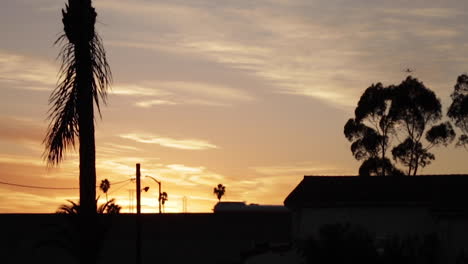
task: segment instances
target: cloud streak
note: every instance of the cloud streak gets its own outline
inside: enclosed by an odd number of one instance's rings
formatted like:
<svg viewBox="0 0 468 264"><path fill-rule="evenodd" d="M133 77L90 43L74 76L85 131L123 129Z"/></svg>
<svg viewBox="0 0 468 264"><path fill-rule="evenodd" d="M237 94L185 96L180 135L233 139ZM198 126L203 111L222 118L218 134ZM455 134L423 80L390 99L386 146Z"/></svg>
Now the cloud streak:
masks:
<svg viewBox="0 0 468 264"><path fill-rule="evenodd" d="M135 98L135 105L142 108L150 108L156 106L196 105L215 106L229 106L235 103L249 102L255 99L246 92L225 85L196 82L172 81L146 81L139 85L130 85L120 84L116 85L112 92L113 94Z"/></svg>
<svg viewBox="0 0 468 264"><path fill-rule="evenodd" d="M148 144L156 144L164 147L185 150L199 150L216 149L219 148L215 145L203 140L193 139L175 139L167 137L162 137L154 135L140 134L123 134L119 137L126 139L132 140L139 143Z"/></svg>
<svg viewBox="0 0 468 264"><path fill-rule="evenodd" d="M15 53L8 52L0 50L0 82L12 84L16 84L16 87L22 89L44 91L51 91L55 86L56 82L57 70L54 65L43 60Z"/></svg>
<svg viewBox="0 0 468 264"><path fill-rule="evenodd" d="M158 19L152 21L144 21L148 25L158 26L160 33L157 38L152 37L143 37L134 48L147 48L176 54L196 56L236 69L243 70L247 73L275 85L270 92L296 95L316 98L336 106L350 106L354 104L361 91L375 81L398 80L402 79L401 69L409 65L421 69L425 62L417 58L423 57L427 59L438 60L438 56L446 57L446 63L460 65L456 55L448 51L440 55L440 46L445 44L449 39L460 38L456 43L465 43L468 39L461 23L454 27L454 20L465 19L464 13L452 1L446 8L420 1L409 3L405 9L397 8L385 2L383 6L372 1L362 0L356 2L353 6L343 5L337 8L336 3L320 3L305 1L286 2L280 1L263 1L253 7L245 1L238 1L221 7L205 1L195 3L177 2L168 3L119 0L119 6L106 1L102 2L102 6L127 17L132 17L142 12ZM419 70L421 74L434 78L429 70ZM461 44L457 44L452 50L464 50ZM328 11L333 11L334 16L341 19L331 19ZM383 58L392 56L392 64ZM206 12L207 7L214 12ZM448 23L440 23L442 18ZM120 44L128 42L120 39ZM186 34L187 30L193 34ZM128 43L135 42L130 39Z"/></svg>

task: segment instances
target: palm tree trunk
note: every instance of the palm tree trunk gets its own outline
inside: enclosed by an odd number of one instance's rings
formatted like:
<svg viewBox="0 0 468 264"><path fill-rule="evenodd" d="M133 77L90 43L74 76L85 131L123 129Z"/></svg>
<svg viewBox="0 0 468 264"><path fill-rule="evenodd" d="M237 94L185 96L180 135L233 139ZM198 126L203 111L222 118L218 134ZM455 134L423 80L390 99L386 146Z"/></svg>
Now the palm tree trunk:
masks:
<svg viewBox="0 0 468 264"><path fill-rule="evenodd" d="M79 0L80 9L79 18L81 26L76 39L75 48L75 55L77 66L76 70L77 92L77 99L79 103L77 109L78 114L79 138L80 173L79 178L80 193L81 225L81 263L97 263L97 246L95 237L95 233L97 212L95 197L96 197L96 181L95 158L94 112L93 89L93 72L91 42L94 35L94 22L91 26L90 24L95 18L90 17L92 8L90 0Z"/></svg>
<svg viewBox="0 0 468 264"><path fill-rule="evenodd" d="M81 44L76 46L76 56L79 61L77 72L78 92L78 96L79 105L78 110L79 136L80 176L79 174L80 190L80 202L82 213L86 215L95 214L96 212L96 202L95 204L96 190L95 149L94 120L94 113L92 89L92 80L91 57L89 46L89 43L79 43Z"/></svg>
<svg viewBox="0 0 468 264"><path fill-rule="evenodd" d="M76 80L77 82L78 115L79 137L80 174L79 178L80 186L80 200L81 212L86 215L96 214L96 206L95 199L96 193L95 148L94 125L93 88L93 78L90 39L90 35L95 33L88 30L94 30L93 27L86 26L89 22L91 13L86 11L91 9L91 1L85 0L80 4L81 8L80 16L83 26L78 33L82 36L78 36L75 45L75 56L77 64Z"/></svg>

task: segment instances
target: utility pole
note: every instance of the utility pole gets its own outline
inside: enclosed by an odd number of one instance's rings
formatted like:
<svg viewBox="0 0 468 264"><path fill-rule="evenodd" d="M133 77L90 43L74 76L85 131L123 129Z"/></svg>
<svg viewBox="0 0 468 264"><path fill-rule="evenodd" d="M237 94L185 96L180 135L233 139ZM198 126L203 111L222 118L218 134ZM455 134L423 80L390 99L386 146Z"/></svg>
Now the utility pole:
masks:
<svg viewBox="0 0 468 264"><path fill-rule="evenodd" d="M141 262L141 218L140 220L141 214L141 185L140 178L141 174L140 171L140 165L138 162L136 165L136 187L137 205L136 226L136 264L140 264Z"/></svg>
<svg viewBox="0 0 468 264"><path fill-rule="evenodd" d="M137 213L138 215L141 214L141 180L140 165L138 162L136 165L136 189L137 207Z"/></svg>

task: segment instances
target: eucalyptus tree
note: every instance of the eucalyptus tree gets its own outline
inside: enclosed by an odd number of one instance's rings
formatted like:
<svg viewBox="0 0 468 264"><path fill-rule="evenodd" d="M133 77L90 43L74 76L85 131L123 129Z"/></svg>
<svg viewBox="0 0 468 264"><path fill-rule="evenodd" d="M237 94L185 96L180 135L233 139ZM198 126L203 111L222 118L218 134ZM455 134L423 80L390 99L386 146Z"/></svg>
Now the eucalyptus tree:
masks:
<svg viewBox="0 0 468 264"><path fill-rule="evenodd" d="M464 146L466 149L468 146L468 75L462 74L457 78L457 82L451 95L452 103L449 108L447 115L455 124L461 131L462 133L458 139L457 146Z"/></svg>
<svg viewBox="0 0 468 264"><path fill-rule="evenodd" d="M434 146L447 145L452 142L455 136L454 130L449 122L441 123L436 125L442 117L441 104L434 92L429 89L421 82L415 78L408 76L402 83L394 88L392 92L392 105L388 114L396 121L398 132L406 138L398 145L393 148L392 152L393 158L401 163L408 168L407 175L416 175L419 168L430 164L436 157L428 151ZM427 143L422 140L425 138Z"/></svg>
<svg viewBox="0 0 468 264"><path fill-rule="evenodd" d="M68 0L68 4L62 10L62 20L64 27L64 33L56 40L56 44L60 44L62 48L60 53L61 63L59 83L51 95L49 102L52 105L49 112L50 123L44 143L46 148L45 155L49 165L57 165L64 159L64 152L75 146L75 137L78 137L79 145L79 179L81 214L92 215L96 213L96 205L95 201L96 193L95 145L94 124L94 103L100 114L100 102L106 102L106 93L111 81L111 74L102 42L95 30L95 23L97 14L92 6L91 0Z"/></svg>
<svg viewBox="0 0 468 264"><path fill-rule="evenodd" d="M386 155L391 139L395 132L394 129L395 121L388 115L392 100L392 87L385 87L380 83L369 86L362 95L355 110L355 117L348 120L344 127L344 133L346 138L352 143L351 150L356 160L363 160L359 172L360 176L378 175L382 176L395 174L396 169Z"/></svg>

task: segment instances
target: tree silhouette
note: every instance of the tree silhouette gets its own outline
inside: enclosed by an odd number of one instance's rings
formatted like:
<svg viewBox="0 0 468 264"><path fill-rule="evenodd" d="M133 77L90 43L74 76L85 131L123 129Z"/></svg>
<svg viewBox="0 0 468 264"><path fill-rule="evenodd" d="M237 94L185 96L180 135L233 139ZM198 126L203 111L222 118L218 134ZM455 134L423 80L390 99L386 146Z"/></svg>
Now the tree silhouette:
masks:
<svg viewBox="0 0 468 264"><path fill-rule="evenodd" d="M461 130L463 134L458 138L457 146L464 146L466 149L468 146L468 75L464 74L457 77L457 82L454 88L454 92L451 94L452 102L448 110L447 116L453 121L454 121L456 126Z"/></svg>
<svg viewBox="0 0 468 264"><path fill-rule="evenodd" d="M95 23L97 14L92 6L91 0L68 0L68 4L62 10L62 20L64 27L64 33L54 42L63 46L60 53L61 63L59 75L59 83L51 95L49 101L52 105L49 111L50 124L44 141L46 149L44 155L49 165L58 165L62 160L67 149L75 146L75 135L79 141L79 160L80 214L79 243L79 254L81 263L94 263L98 246L91 242L97 227L96 214L96 183L95 152L94 117L94 102L100 114L100 101L106 103L106 93L111 80L111 74L102 42L95 30Z"/></svg>
<svg viewBox="0 0 468 264"><path fill-rule="evenodd" d="M446 145L453 141L455 134L451 125L448 121L437 125L434 124L441 119L441 105L435 94L416 79L408 76L400 85L385 87L380 83L371 85L362 95L355 110L355 117L348 120L344 127L344 134L351 143L351 150L355 158L363 161L359 169L359 175L363 176L378 175L382 176L389 175L403 175L403 172L396 168L385 155L395 139L404 138L399 144L392 149L393 159L408 168L407 175L416 175L419 168L430 164L436 157L428 151L435 146ZM428 144L423 145L424 137Z"/></svg>
<svg viewBox="0 0 468 264"><path fill-rule="evenodd" d="M222 184L218 184L217 187L214 188L214 192L212 193L216 194L217 197L219 201L219 203L222 197L223 196L224 196L226 188Z"/></svg>
<svg viewBox="0 0 468 264"><path fill-rule="evenodd" d="M60 82L51 95L49 101L52 105L48 115L51 120L45 140L45 156L49 165L57 165L62 161L65 150L75 146L75 136L79 138L80 173L79 177L81 213L91 215L96 213L96 205L95 201L96 193L95 147L94 126L94 102L100 114L100 100L106 103L106 93L111 79L111 75L102 43L94 28L97 14L91 4L91 0L68 0L68 4L62 10L64 33L55 41L63 46L60 55L62 63L60 70Z"/></svg>
<svg viewBox="0 0 468 264"><path fill-rule="evenodd" d="M392 97L392 88L385 87L380 83L376 83L367 88L361 97L355 110L355 117L348 120L344 127L344 133L346 138L352 143L351 150L356 160L364 160L359 169L359 175L363 176L376 175L382 176L389 175L393 175L398 171L386 156L390 141L390 136L395 134L394 126L396 122L388 115Z"/></svg>
<svg viewBox="0 0 468 264"><path fill-rule="evenodd" d="M110 182L106 179L105 179L101 181L100 185L100 189L105 193L106 197L106 201L108 201L108 195L107 193L110 188Z"/></svg>
<svg viewBox="0 0 468 264"><path fill-rule="evenodd" d="M159 198L161 202L163 209L164 212L165 210L165 203L168 199L168 194L166 192L162 192L160 198Z"/></svg>
<svg viewBox="0 0 468 264"><path fill-rule="evenodd" d="M440 145L447 145L452 142L455 136L454 130L449 122L442 123L438 125L433 125L442 118L441 108L441 104L435 93L426 87L423 83L412 77L408 76L404 81L393 90L393 99L391 108L389 114L397 123L398 127L402 134L406 136L405 140L395 147L392 151L393 158L401 163L408 168L407 175L416 175L419 167L424 167L429 164L436 158L429 150L433 147ZM430 143L423 146L423 136ZM428 129L432 125L430 129Z"/></svg>

